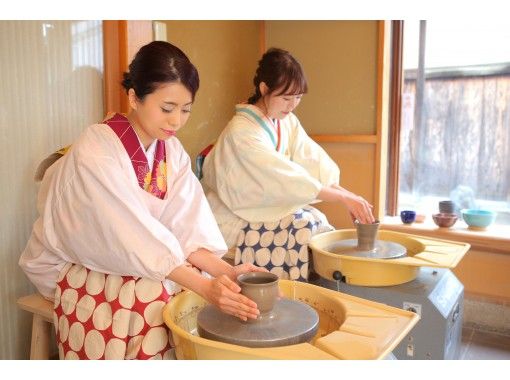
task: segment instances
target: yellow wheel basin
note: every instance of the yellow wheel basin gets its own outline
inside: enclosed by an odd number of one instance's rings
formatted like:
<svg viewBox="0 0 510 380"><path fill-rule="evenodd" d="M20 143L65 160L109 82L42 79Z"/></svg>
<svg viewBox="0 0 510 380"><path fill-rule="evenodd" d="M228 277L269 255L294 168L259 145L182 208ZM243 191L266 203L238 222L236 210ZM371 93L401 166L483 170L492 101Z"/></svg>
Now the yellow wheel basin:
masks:
<svg viewBox="0 0 510 380"><path fill-rule="evenodd" d="M174 297L164 308L163 317L166 324L171 330L176 349L176 355L178 359L305 359L381 359L386 357L401 341L418 321L420 317L414 313L309 284L281 279L279 285L283 294L290 299L302 301L313 307L319 313L319 330L311 342L279 347L259 348L250 348L206 339L198 336L196 323L198 312L208 303L194 292L185 291Z"/></svg>
<svg viewBox="0 0 510 380"><path fill-rule="evenodd" d="M320 276L329 280L337 280L334 272L340 272L347 284L363 286L390 286L405 283L415 279L421 266L447 268L454 268L470 248L469 244L456 242L382 230L378 232L377 240L394 242L403 245L407 250L407 256L393 259L383 259L360 257L349 255L342 255L327 251L335 242L348 239L356 239L356 229L346 229L327 232L313 236L309 245L313 255L313 263L314 269Z"/></svg>

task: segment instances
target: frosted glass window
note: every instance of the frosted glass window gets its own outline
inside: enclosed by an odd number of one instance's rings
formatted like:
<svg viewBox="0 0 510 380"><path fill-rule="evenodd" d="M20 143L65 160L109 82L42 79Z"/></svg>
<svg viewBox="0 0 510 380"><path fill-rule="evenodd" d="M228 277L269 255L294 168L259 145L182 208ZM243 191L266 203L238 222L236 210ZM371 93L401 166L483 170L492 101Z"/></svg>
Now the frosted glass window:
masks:
<svg viewBox="0 0 510 380"><path fill-rule="evenodd" d="M19 310L13 300L34 291L17 263L20 255L26 244L36 217L36 198L38 187L33 178L38 164L52 152L61 147L72 143L88 125L102 121L103 115L103 42L101 21L57 21L46 20L42 21L0 21L0 159L0 207L2 214L0 229L0 277L3 281L0 290L0 359L27 359L30 340L30 322L28 313Z"/></svg>

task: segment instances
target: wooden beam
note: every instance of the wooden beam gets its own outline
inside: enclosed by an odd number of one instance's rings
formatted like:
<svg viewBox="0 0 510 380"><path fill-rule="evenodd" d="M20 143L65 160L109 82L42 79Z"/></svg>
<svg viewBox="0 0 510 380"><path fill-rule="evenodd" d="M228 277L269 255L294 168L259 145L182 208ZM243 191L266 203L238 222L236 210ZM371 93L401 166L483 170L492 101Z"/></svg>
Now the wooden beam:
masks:
<svg viewBox="0 0 510 380"><path fill-rule="evenodd" d="M392 21L391 69L390 108L389 158L388 177L387 214L393 216L397 215L398 207L399 177L400 143L402 100L403 73L402 69L403 59L403 20Z"/></svg>
<svg viewBox="0 0 510 380"><path fill-rule="evenodd" d="M266 49L266 21L260 21L259 24L259 44L260 54L261 56L265 53Z"/></svg>
<svg viewBox="0 0 510 380"><path fill-rule="evenodd" d="M313 140L317 142L336 143L354 143L369 144L373 144L377 143L377 135L319 135L315 134L310 136Z"/></svg>
<svg viewBox="0 0 510 380"><path fill-rule="evenodd" d="M123 73L127 71L129 64L138 50L144 45L153 40L152 21L120 20L110 20L108 21L103 21L104 76L104 107L105 115L109 112L120 112L127 113L129 109L128 100L125 91L121 85L123 78Z"/></svg>
<svg viewBox="0 0 510 380"><path fill-rule="evenodd" d="M143 20L141 21L128 21L126 26L127 30L127 39L126 43L127 47L127 53L126 62L130 63L140 48L154 40L153 33L152 21Z"/></svg>
<svg viewBox="0 0 510 380"><path fill-rule="evenodd" d="M121 70L119 64L119 52L120 48L119 43L120 39L119 32L119 21L113 21L103 21L103 40L104 76L104 116L109 112L117 112L121 110L121 84Z"/></svg>
<svg viewBox="0 0 510 380"><path fill-rule="evenodd" d="M377 136L375 162L374 199L374 216L379 219L384 217L386 210L386 198L387 166L388 156L387 152L388 140L389 105L390 61L390 48L391 44L390 35L391 28L390 21L378 21L378 46L377 79L377 114L376 118L377 122L376 135Z"/></svg>

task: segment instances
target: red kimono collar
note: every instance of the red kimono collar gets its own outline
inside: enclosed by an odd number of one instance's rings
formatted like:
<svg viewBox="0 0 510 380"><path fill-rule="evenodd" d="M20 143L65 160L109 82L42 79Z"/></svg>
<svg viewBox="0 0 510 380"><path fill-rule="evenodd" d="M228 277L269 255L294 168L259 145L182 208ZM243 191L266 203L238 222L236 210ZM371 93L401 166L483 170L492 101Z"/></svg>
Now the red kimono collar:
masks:
<svg viewBox="0 0 510 380"><path fill-rule="evenodd" d="M146 191L163 200L167 191L167 171L165 142L160 140L157 141L152 171L150 171L148 162L137 135L133 128L126 117L117 113L104 122L114 131L121 141L129 156L131 161L140 187Z"/></svg>

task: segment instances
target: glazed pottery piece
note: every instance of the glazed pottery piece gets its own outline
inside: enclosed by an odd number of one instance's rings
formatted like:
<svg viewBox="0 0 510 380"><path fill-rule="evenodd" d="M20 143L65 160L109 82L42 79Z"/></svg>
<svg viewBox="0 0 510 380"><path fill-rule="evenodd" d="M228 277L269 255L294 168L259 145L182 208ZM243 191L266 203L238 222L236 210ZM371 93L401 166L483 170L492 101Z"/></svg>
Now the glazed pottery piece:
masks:
<svg viewBox="0 0 510 380"><path fill-rule="evenodd" d="M488 210L476 209L463 209L461 211L462 217L470 229L477 229L481 230L485 229L489 226L495 221L497 214L496 212Z"/></svg>
<svg viewBox="0 0 510 380"><path fill-rule="evenodd" d="M439 201L439 213L446 214L454 214L455 212L455 204L453 201L449 200Z"/></svg>
<svg viewBox="0 0 510 380"><path fill-rule="evenodd" d="M417 223L423 223L425 221L426 217L426 215L422 214L416 214L415 221Z"/></svg>
<svg viewBox="0 0 510 380"><path fill-rule="evenodd" d="M436 214L433 214L432 217L434 222L438 227L443 228L449 228L453 226L456 222L458 218L456 214L452 213L440 213Z"/></svg>
<svg viewBox="0 0 510 380"><path fill-rule="evenodd" d="M401 219L404 224L410 224L414 222L416 218L416 212L411 210L402 210L400 214Z"/></svg>

